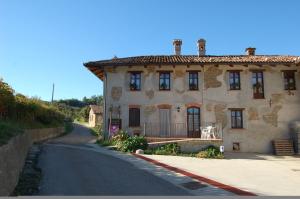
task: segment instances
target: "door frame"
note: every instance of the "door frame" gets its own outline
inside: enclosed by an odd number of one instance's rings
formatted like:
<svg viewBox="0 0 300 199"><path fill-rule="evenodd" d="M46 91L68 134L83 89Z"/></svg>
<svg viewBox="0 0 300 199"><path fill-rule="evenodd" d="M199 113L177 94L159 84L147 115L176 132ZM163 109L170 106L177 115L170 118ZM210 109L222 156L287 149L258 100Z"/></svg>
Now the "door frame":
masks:
<svg viewBox="0 0 300 199"><path fill-rule="evenodd" d="M169 137L171 132L171 109L169 108L159 108L159 122L160 120L159 125L159 136L162 137ZM160 117L161 117L161 113L160 111L163 110L167 110L168 112L168 121L169 119L168 123L164 124L163 125L162 121ZM166 126L166 133L165 131L162 135L161 126L164 125Z"/></svg>
<svg viewBox="0 0 300 199"><path fill-rule="evenodd" d="M201 108L196 106L191 106L186 109L187 117L187 137L194 138L200 138L201 136ZM192 121L193 123L193 131L191 132L189 128L189 109L198 109L199 113L198 112L199 122L199 130L198 132L194 130L194 110L192 115L193 119Z"/></svg>

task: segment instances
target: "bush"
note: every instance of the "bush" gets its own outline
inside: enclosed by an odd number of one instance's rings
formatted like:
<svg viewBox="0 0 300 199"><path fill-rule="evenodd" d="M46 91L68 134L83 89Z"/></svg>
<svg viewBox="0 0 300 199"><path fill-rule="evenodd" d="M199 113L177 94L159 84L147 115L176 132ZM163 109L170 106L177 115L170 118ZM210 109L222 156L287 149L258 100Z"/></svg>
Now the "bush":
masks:
<svg viewBox="0 0 300 199"><path fill-rule="evenodd" d="M195 155L197 156L195 157L202 158L215 158L219 159L224 158L223 154L220 152L219 148L218 148L214 146L208 146L205 150L201 151Z"/></svg>
<svg viewBox="0 0 300 199"><path fill-rule="evenodd" d="M62 126L64 121L65 116L55 107L50 104L50 103L39 100L41 99L35 98L29 98L23 95L19 94L18 93L15 97L15 116L10 118L16 120L25 124L26 124L25 128L33 128L37 127L38 128L47 127Z"/></svg>
<svg viewBox="0 0 300 199"><path fill-rule="evenodd" d="M91 134L98 137L102 137L103 133L102 125L96 125L96 126L90 129Z"/></svg>
<svg viewBox="0 0 300 199"><path fill-rule="evenodd" d="M0 146L6 144L9 140L11 138L15 136L24 132L17 124L10 122L6 122L0 121Z"/></svg>
<svg viewBox="0 0 300 199"><path fill-rule="evenodd" d="M102 146L109 146L114 145L112 141L111 140L107 140L102 139L98 140L97 139L96 143L101 145Z"/></svg>
<svg viewBox="0 0 300 199"><path fill-rule="evenodd" d="M7 117L11 117L13 114L15 105L14 90L6 83L0 78L0 119L6 119Z"/></svg>
<svg viewBox="0 0 300 199"><path fill-rule="evenodd" d="M151 154L162 155L176 155L180 154L180 148L177 143L169 143L171 144L167 144L156 148L151 150L147 150L145 153Z"/></svg>
<svg viewBox="0 0 300 199"><path fill-rule="evenodd" d="M126 140L130 137L128 133L127 132L123 130L119 130L117 134L112 137L112 141L116 143L125 141Z"/></svg>
<svg viewBox="0 0 300 199"><path fill-rule="evenodd" d="M133 152L137 150L138 149L146 150L148 145L147 140L142 136L132 136L123 141L118 142L117 146L116 144L117 149L122 151L125 152Z"/></svg>

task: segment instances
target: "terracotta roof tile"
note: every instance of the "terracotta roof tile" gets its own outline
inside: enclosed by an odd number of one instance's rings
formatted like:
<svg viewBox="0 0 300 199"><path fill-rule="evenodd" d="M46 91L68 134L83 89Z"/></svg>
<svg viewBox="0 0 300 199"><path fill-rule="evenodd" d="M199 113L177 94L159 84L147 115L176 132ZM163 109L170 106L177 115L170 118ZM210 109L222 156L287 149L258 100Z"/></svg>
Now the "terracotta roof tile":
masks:
<svg viewBox="0 0 300 199"><path fill-rule="evenodd" d="M252 64L250 63L257 64L277 63L290 64L296 64L300 63L300 56L268 55L257 55L253 56L243 55L234 55L216 56L206 55L208 56L186 55L160 55L156 56L142 56L119 58L114 58L109 60L105 60L89 62L83 64L87 67L91 67L118 66L138 65L159 64L163 65L184 64L220 64L224 63L224 64L228 63L237 64Z"/></svg>
<svg viewBox="0 0 300 199"><path fill-rule="evenodd" d="M92 109L95 114L102 113L103 112L102 107L95 105L90 105L91 110Z"/></svg>

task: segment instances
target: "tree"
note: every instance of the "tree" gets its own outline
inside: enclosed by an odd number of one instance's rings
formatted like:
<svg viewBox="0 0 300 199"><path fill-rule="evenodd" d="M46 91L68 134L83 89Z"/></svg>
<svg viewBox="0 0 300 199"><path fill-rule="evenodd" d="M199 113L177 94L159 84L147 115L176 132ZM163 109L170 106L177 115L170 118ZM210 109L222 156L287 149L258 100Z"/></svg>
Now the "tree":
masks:
<svg viewBox="0 0 300 199"><path fill-rule="evenodd" d="M15 105L14 90L6 83L1 79L0 80L0 118L5 118L11 115L13 115L13 112Z"/></svg>
<svg viewBox="0 0 300 199"><path fill-rule="evenodd" d="M78 115L79 120L86 122L88 121L90 108L89 106L84 106L86 107L81 108Z"/></svg>
<svg viewBox="0 0 300 199"><path fill-rule="evenodd" d="M87 105L102 105L103 103L103 96L100 96L94 95L89 98L85 97L84 97L82 101Z"/></svg>
<svg viewBox="0 0 300 199"><path fill-rule="evenodd" d="M57 101L58 103L67 105L73 107L78 107L80 108L85 106L86 104L84 102L77 99L71 98L73 99L69 99L61 100Z"/></svg>

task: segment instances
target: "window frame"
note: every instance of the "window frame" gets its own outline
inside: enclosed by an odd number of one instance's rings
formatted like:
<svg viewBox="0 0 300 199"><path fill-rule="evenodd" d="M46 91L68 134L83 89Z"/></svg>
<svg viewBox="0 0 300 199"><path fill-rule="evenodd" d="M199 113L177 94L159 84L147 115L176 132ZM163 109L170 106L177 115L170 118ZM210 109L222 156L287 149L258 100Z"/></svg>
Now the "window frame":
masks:
<svg viewBox="0 0 300 199"><path fill-rule="evenodd" d="M142 76L141 78L142 74L140 71L131 71L129 72L130 74L129 87L130 91L141 91L141 87L142 81L141 83ZM139 82L139 84L138 88L133 89L131 86L131 84L135 84L138 85L137 82Z"/></svg>
<svg viewBox="0 0 300 199"><path fill-rule="evenodd" d="M293 70L286 70L281 72L283 72L284 83L283 81L284 85L284 90L289 90L287 91L296 90L296 81L295 72L297 71ZM289 79L292 79L293 81L292 88L289 86L288 85Z"/></svg>
<svg viewBox="0 0 300 199"><path fill-rule="evenodd" d="M140 108L136 107L130 107L129 110L129 121L128 126L131 127L140 127ZM133 115L137 113L138 113L138 115Z"/></svg>
<svg viewBox="0 0 300 199"><path fill-rule="evenodd" d="M238 108L236 109L230 109L231 126L232 129L244 129L243 114L243 110L245 109ZM238 124L238 118L240 118L240 122L241 121L239 125ZM239 112L239 114L240 112L239 117L237 113ZM233 114L234 112L234 116Z"/></svg>
<svg viewBox="0 0 300 199"><path fill-rule="evenodd" d="M229 81L229 90L241 90L241 82L240 71L236 70L230 70L228 71L229 79L228 77ZM233 86L231 83L231 78L233 81ZM237 80L238 82L235 81Z"/></svg>
<svg viewBox="0 0 300 199"><path fill-rule="evenodd" d="M170 91L171 89L171 72L167 71L159 71L159 90L162 91ZM168 88L164 89L161 87L161 84L164 83L166 84L166 80L167 81L169 85ZM168 74L170 76L167 78L164 76L166 75ZM161 77L162 74L164 77ZM164 82L161 82L162 81Z"/></svg>
<svg viewBox="0 0 300 199"><path fill-rule="evenodd" d="M265 98L264 83L264 71L260 70L254 70L256 71L252 71L251 81L252 83L253 98L256 99L263 99ZM262 89L262 93L256 92L254 91L258 89L256 88L255 90L254 86L254 82L253 82L255 79L255 84L259 83L259 81L258 81L261 77ZM261 76L260 78L258 74L261 74Z"/></svg>
<svg viewBox="0 0 300 199"><path fill-rule="evenodd" d="M189 82L189 90L191 91L195 91L199 90L199 75L198 71L191 71L187 72L189 73L188 84ZM192 83L196 85L196 87L195 88L191 88ZM195 81L197 82L194 82Z"/></svg>

